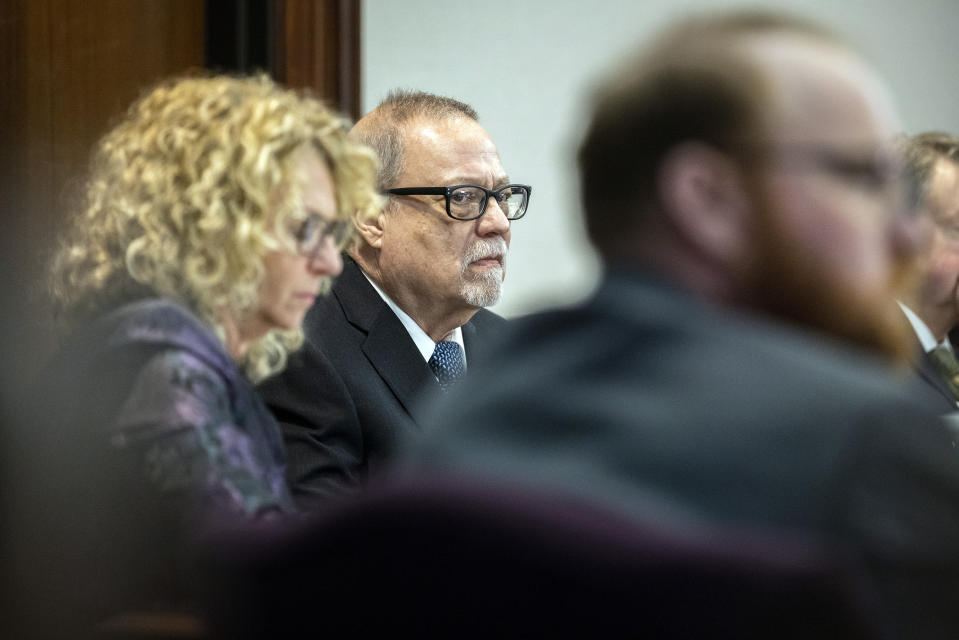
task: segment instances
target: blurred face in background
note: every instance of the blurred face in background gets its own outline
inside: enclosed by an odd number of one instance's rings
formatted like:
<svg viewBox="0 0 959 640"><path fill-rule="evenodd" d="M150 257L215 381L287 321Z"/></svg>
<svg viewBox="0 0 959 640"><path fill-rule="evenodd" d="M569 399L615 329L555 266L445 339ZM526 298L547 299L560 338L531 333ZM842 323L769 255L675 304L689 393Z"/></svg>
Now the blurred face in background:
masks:
<svg viewBox="0 0 959 640"><path fill-rule="evenodd" d="M917 252L917 224L906 212L897 156L891 152L890 141L900 126L885 89L875 74L851 53L801 36L755 36L749 50L761 61L771 81L772 101L768 122L768 148L757 189L761 211L756 236L756 271L760 304L789 319L896 356L904 356L908 343L892 300L904 275L911 270Z"/></svg>
<svg viewBox="0 0 959 640"><path fill-rule="evenodd" d="M922 213L930 223L931 239L922 259L920 299L921 316L940 341L948 331L959 324L959 163L941 157L935 164L930 179Z"/></svg>

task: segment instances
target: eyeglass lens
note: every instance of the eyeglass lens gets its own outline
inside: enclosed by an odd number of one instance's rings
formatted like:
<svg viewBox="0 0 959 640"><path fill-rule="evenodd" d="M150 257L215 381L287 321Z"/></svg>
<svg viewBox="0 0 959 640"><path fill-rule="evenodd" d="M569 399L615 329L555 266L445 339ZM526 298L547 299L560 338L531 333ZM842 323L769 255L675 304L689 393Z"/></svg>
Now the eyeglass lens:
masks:
<svg viewBox="0 0 959 640"><path fill-rule="evenodd" d="M471 219L481 216L485 211L488 199L486 191L482 188L470 186L461 186L452 191L449 196L449 211L454 218ZM520 187L508 186L496 191L492 197L500 208L505 217L512 220L522 216L525 211L527 199L526 190Z"/></svg>
<svg viewBox="0 0 959 640"><path fill-rule="evenodd" d="M350 224L347 220L323 220L319 216L311 215L303 223L297 235L297 245L300 252L306 254L312 253L325 242L327 238L332 238L336 248L342 248L349 236Z"/></svg>

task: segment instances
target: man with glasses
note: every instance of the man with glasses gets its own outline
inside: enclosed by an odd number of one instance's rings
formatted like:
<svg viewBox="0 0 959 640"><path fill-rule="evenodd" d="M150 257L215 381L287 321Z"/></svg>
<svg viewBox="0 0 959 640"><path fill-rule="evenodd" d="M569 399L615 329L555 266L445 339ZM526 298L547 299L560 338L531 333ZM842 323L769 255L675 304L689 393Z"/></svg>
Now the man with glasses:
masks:
<svg viewBox="0 0 959 640"><path fill-rule="evenodd" d="M531 188L510 182L495 147L470 105L424 92L396 91L357 123L350 135L372 147L380 159L379 187L388 200L378 219L358 222L359 239L344 255L344 271L332 287L332 295L317 302L304 322L307 342L282 375L260 389L284 429L289 463L288 476L295 495L304 503L355 489L389 461L400 441L421 431L422 397L454 386L489 339L501 332L506 321L484 308L500 299L512 224L526 213Z"/></svg>
<svg viewBox="0 0 959 640"><path fill-rule="evenodd" d="M578 157L587 233L605 263L605 276L593 298L571 309L546 312L514 322L472 379L443 399L408 464L423 473L459 474L497 485L516 485L597 503L646 523L709 523L826 535L854 553L878 606L866 616L897 638L954 638L959 624L959 456L942 424L919 407L876 353L901 354L905 336L891 300L904 268L916 256L920 234L905 202L899 162L888 146L899 125L882 82L849 45L819 25L773 13L741 12L688 18L660 36L637 58L627 60L599 91Z"/></svg>
<svg viewBox="0 0 959 640"><path fill-rule="evenodd" d="M942 413L956 412L959 398L959 364L948 333L959 325L959 138L944 132L930 132L900 138L908 172L915 185L914 204L931 228L930 243L919 262L919 281L915 293L899 303L916 336L911 355L913 364L929 395L930 407Z"/></svg>

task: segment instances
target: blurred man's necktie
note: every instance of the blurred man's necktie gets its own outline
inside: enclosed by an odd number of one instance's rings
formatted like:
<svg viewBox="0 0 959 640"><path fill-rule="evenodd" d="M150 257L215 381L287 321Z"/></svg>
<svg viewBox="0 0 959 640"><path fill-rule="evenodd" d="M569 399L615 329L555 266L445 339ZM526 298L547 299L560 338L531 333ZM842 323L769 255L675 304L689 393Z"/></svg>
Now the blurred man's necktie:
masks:
<svg viewBox="0 0 959 640"><path fill-rule="evenodd" d="M929 352L929 354L948 386L954 397L959 401L959 361L951 349L944 345L939 345Z"/></svg>

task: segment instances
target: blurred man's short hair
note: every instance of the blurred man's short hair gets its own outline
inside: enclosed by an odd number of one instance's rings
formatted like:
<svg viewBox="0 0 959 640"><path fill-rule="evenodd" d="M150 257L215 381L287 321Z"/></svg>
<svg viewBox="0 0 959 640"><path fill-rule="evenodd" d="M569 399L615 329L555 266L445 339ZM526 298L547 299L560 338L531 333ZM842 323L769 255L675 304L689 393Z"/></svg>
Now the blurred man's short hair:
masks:
<svg viewBox="0 0 959 640"><path fill-rule="evenodd" d="M784 32L844 47L852 48L844 39L820 25L797 17L758 11L750 11L692 18L677 24L637 55L630 58L601 87L594 102L593 117L579 151L582 196L590 240L606 259L620 252L620 243L628 243L657 205L656 185L659 167L669 150L686 141L704 142L744 161L751 155L746 141L762 137L768 97L767 81L754 56L746 55L739 45L742 37Z"/></svg>

